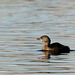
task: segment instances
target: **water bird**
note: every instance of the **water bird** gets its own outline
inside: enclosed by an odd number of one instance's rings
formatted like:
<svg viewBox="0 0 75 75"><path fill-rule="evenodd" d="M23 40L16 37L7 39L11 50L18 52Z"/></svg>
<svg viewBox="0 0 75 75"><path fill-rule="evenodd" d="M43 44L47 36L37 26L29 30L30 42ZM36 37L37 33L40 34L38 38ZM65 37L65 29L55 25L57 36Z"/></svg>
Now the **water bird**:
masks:
<svg viewBox="0 0 75 75"><path fill-rule="evenodd" d="M58 55L62 53L69 53L70 52L70 48L67 46L61 44L57 42L53 43L51 43L51 39L46 35L44 35L39 38L37 38L37 40L41 40L41 41L45 42L45 44L42 49L44 53L46 58L49 58L51 54Z"/></svg>

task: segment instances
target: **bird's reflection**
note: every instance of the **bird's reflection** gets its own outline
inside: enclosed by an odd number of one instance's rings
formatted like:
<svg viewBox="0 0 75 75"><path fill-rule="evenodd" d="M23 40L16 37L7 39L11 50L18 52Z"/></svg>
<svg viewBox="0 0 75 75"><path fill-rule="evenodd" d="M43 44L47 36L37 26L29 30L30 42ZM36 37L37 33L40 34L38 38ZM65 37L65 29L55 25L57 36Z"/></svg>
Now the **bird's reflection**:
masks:
<svg viewBox="0 0 75 75"><path fill-rule="evenodd" d="M50 58L50 54L51 54L49 50L42 50L42 51L45 56L44 57L45 59L49 59Z"/></svg>
<svg viewBox="0 0 75 75"><path fill-rule="evenodd" d="M61 53L57 51L53 51L47 50L42 50L42 51L44 55L45 60L46 59L50 59L51 55L62 55L63 54L64 56L65 53ZM68 53L66 53L66 54L67 54Z"/></svg>

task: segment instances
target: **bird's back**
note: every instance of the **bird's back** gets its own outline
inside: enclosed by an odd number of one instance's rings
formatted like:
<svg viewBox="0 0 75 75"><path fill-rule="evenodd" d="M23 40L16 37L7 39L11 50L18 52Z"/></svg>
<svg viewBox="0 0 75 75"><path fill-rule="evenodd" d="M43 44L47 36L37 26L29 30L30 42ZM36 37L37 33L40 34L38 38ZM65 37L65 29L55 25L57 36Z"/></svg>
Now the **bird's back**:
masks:
<svg viewBox="0 0 75 75"><path fill-rule="evenodd" d="M53 52L57 54L64 53L69 53L70 52L70 48L67 46L65 46L57 42L55 43L50 44L50 47L52 51Z"/></svg>

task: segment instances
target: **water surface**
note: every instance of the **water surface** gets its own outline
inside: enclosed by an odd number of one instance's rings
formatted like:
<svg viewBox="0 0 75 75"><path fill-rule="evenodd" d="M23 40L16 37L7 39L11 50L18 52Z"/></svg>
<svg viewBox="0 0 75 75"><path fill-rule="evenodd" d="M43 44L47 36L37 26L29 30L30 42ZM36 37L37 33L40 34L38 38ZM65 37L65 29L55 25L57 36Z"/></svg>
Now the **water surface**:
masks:
<svg viewBox="0 0 75 75"><path fill-rule="evenodd" d="M71 51L70 53L66 55L62 55L54 56L52 55L50 59L42 59L44 56L42 52L37 50L41 50L41 49L44 44L43 42L37 40L35 39L39 37L42 35L48 35L52 40L52 42L57 42L57 41L65 45L67 45L72 49L70 50L75 50L75 1L73 0L1 0L0 3L0 74L3 75L28 75L26 74L35 75L71 75L75 74L75 51Z"/></svg>

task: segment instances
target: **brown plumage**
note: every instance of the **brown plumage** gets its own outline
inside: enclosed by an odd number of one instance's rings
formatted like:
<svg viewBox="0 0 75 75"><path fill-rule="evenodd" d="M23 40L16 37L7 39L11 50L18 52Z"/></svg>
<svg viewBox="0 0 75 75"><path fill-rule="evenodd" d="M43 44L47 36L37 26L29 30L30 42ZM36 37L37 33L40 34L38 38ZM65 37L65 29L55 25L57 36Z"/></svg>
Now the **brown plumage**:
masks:
<svg viewBox="0 0 75 75"><path fill-rule="evenodd" d="M42 35L39 39L38 37L37 40L41 40L41 41L45 42L45 44L43 48L42 49L42 50L46 50L48 52L47 55L48 53L47 57L48 56L51 54L55 54L56 55L62 53L69 53L70 52L70 48L67 46L65 46L57 42L51 44L51 41L49 37L45 35L43 37Z"/></svg>

